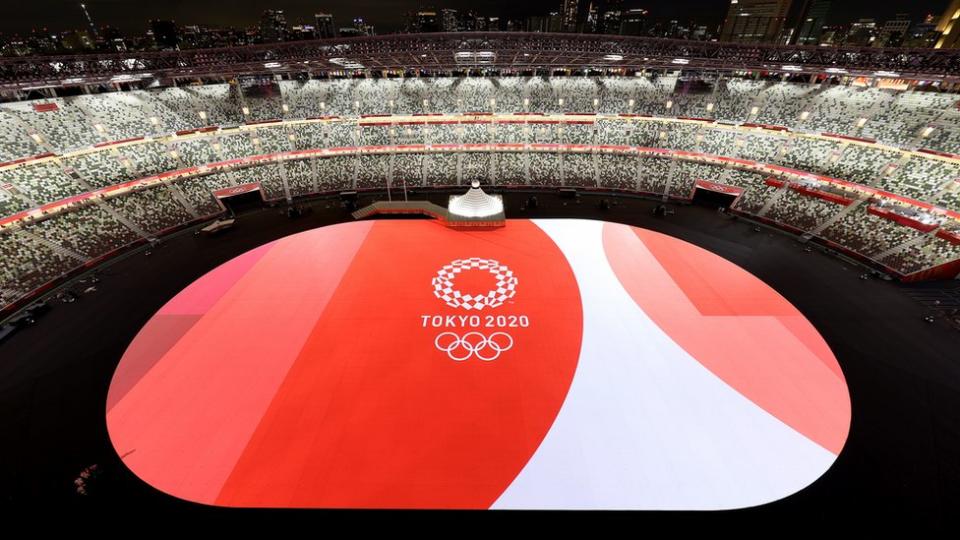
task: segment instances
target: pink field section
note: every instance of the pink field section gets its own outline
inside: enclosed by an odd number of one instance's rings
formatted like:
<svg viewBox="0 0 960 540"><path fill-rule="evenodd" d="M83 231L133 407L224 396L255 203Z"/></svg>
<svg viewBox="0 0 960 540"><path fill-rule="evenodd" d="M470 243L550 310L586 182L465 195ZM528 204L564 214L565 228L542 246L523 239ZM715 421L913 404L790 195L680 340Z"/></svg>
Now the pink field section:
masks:
<svg viewBox="0 0 960 540"><path fill-rule="evenodd" d="M738 267L698 247L655 232L621 225L604 224L604 245L607 256L619 280L641 309L677 343L708 369L743 395L791 427L835 454L839 454L846 440L850 419L849 395L839 366L823 339L798 311L776 292Z"/></svg>
<svg viewBox="0 0 960 540"><path fill-rule="evenodd" d="M342 228L337 235L325 235L312 242L297 242L297 235L280 241L263 251L254 263L252 256L239 259L238 270L229 269L211 274L212 283L204 283L186 293L185 300L171 303L187 312L209 308L111 408L106 416L112 441L119 455L128 454L124 462L142 479L161 490L189 500L212 503L317 320L323 312L349 264L370 229L370 223L356 223Z"/></svg>

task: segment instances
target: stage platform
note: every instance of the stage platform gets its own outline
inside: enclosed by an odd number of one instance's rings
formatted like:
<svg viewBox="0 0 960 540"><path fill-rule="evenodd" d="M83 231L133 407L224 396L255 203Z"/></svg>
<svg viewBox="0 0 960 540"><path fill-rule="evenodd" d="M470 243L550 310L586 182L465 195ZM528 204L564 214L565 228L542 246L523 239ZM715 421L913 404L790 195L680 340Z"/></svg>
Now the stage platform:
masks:
<svg viewBox="0 0 960 540"><path fill-rule="evenodd" d="M844 375L830 347L799 310L767 284L726 259L674 237L628 225L581 219L516 219L493 231L456 231L433 221L363 221L322 227L281 238L244 253L208 272L173 297L143 326L119 362L106 399L106 425L112 445L126 467L147 484L177 498L221 507L332 508L716 510L761 506L797 493L822 476L842 453L851 424L851 404Z"/></svg>

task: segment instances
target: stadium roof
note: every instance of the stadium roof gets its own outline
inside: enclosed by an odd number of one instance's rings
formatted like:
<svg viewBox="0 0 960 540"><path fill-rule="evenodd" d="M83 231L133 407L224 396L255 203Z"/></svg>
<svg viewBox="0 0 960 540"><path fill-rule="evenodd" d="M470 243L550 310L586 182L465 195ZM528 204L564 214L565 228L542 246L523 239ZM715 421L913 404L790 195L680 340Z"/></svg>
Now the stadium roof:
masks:
<svg viewBox="0 0 960 540"><path fill-rule="evenodd" d="M493 71L612 70L634 71L669 68L699 71L766 71L786 73L826 74L960 82L960 49L900 49L740 44L603 35L503 32L405 34L294 42L214 49L8 58L0 59L0 91L175 78L219 78L250 74L281 73L321 76L356 72L367 73L390 71L433 73L481 69Z"/></svg>

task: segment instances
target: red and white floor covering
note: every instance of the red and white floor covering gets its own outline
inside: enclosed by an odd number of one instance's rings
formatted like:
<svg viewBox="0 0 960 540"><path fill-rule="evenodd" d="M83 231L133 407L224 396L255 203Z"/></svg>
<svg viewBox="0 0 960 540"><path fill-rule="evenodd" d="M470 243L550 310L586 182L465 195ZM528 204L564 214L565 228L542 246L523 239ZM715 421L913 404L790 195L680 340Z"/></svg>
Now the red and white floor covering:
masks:
<svg viewBox="0 0 960 540"><path fill-rule="evenodd" d="M698 247L658 233L618 224L581 220L511 220L500 230L461 232L427 221L364 221L319 228L266 244L211 271L167 303L140 332L117 367L107 399L107 424L114 447L135 475L166 494L206 504L243 507L620 509L712 510L761 505L801 491L830 468L845 444L851 418L848 390L837 361L814 327L778 293L737 266Z"/></svg>

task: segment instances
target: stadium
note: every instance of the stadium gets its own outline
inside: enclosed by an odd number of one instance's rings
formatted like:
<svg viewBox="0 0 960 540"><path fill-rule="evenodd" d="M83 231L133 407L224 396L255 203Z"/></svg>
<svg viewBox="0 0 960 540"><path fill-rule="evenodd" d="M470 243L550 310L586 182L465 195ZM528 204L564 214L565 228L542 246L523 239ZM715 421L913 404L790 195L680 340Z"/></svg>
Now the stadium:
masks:
<svg viewBox="0 0 960 540"><path fill-rule="evenodd" d="M881 511L941 520L960 502L958 367L960 311L960 51L783 46L522 32L378 36L191 51L0 59L0 338L4 500L75 503L78 486L98 501L196 514L278 508L629 510L652 516L744 519L806 516L825 521Z"/></svg>

